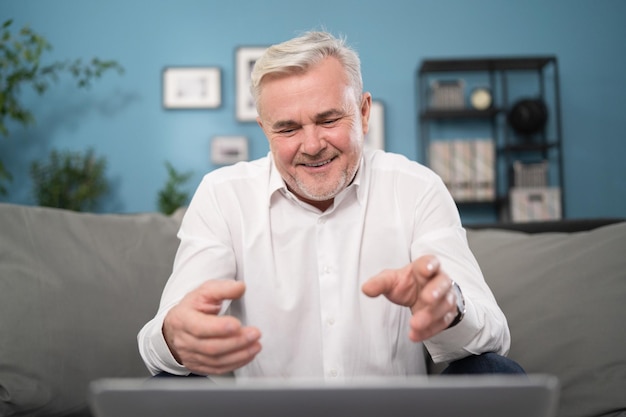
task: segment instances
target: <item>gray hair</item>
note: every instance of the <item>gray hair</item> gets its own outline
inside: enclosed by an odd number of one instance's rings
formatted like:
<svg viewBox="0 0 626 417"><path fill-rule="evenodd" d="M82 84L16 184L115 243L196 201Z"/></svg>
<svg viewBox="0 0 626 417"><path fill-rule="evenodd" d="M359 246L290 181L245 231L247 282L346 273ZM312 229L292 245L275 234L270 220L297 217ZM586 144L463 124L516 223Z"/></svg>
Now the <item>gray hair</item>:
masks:
<svg viewBox="0 0 626 417"><path fill-rule="evenodd" d="M259 97L261 93L263 78L270 74L279 74L286 75L303 73L327 57L333 57L339 60L345 70L355 94L357 102L360 102L363 90L363 85L359 57L356 51L347 45L345 38L337 38L327 32L315 31L309 31L300 36L268 48L265 52L256 62L251 74L251 93L258 107Z"/></svg>

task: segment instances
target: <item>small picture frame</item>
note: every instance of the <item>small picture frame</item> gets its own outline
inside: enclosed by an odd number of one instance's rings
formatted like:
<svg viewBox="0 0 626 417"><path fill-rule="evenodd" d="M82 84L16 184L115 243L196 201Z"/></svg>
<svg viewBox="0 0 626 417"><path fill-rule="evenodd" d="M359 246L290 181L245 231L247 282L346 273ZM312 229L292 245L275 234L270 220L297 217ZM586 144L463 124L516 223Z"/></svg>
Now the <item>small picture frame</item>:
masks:
<svg viewBox="0 0 626 417"><path fill-rule="evenodd" d="M233 164L240 161L246 161L249 159L248 148L248 139L244 136L217 136L212 138L211 142L210 159L213 164L218 165L226 165Z"/></svg>
<svg viewBox="0 0 626 417"><path fill-rule="evenodd" d="M268 47L258 46L253 47L239 47L236 51L235 63L236 77L235 79L236 83L235 89L236 97L236 119L241 122L256 121L257 114L255 102L250 92L251 82L251 72L256 61L265 51Z"/></svg>
<svg viewBox="0 0 626 417"><path fill-rule="evenodd" d="M383 150L385 149L385 127L384 106L382 102L377 100L373 100L370 110L369 127L368 133L365 135L364 142L364 148L378 149Z"/></svg>
<svg viewBox="0 0 626 417"><path fill-rule="evenodd" d="M221 70L217 67L168 67L163 70L163 107L167 109L207 109L216 108L221 105Z"/></svg>

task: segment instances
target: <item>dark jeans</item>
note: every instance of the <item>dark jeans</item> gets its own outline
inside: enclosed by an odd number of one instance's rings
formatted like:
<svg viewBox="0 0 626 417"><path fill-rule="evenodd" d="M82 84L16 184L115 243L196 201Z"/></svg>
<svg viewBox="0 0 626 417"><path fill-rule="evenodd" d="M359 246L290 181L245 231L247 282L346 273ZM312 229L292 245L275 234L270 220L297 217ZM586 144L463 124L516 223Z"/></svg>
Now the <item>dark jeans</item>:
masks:
<svg viewBox="0 0 626 417"><path fill-rule="evenodd" d="M451 362L442 372L442 374L451 375L474 374L526 374L521 366L514 361L503 356L493 353L484 353L480 355L474 355Z"/></svg>
<svg viewBox="0 0 626 417"><path fill-rule="evenodd" d="M449 364L442 372L442 374L449 375L478 374L525 374L525 372L519 364L512 360L503 356L493 353L486 353L479 355L475 355L460 359ZM177 375L173 375L165 372L161 372L153 377L177 377ZM185 377L197 377L200 375L190 374Z"/></svg>

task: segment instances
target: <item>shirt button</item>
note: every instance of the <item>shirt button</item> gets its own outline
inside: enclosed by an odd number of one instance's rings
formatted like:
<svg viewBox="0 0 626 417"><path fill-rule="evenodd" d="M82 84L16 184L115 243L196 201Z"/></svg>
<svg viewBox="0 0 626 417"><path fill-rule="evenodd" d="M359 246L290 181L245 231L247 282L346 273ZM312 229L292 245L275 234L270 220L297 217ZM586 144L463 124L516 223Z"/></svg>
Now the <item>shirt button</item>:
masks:
<svg viewBox="0 0 626 417"><path fill-rule="evenodd" d="M327 320L327 324L331 326L335 324L335 319L331 317L332 318L328 318Z"/></svg>
<svg viewBox="0 0 626 417"><path fill-rule="evenodd" d="M318 224L322 225L323 224L327 221L326 220L325 218L319 218L318 220Z"/></svg>
<svg viewBox="0 0 626 417"><path fill-rule="evenodd" d="M338 374L336 369L331 369L329 373L331 377L336 377L337 375Z"/></svg>

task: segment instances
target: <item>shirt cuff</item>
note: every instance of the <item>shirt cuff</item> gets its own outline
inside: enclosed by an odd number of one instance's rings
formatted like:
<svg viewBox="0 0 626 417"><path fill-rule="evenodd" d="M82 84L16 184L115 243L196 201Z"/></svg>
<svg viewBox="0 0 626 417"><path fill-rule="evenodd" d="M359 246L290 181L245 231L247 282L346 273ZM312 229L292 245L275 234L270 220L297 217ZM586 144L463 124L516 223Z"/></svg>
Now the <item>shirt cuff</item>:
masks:
<svg viewBox="0 0 626 417"><path fill-rule="evenodd" d="M462 358L478 352L478 346L472 346L472 341L481 330L483 326L479 321L473 303L467 298L465 298L465 314L462 321L455 326L447 329L427 340L423 342L435 363L448 362Z"/></svg>
<svg viewBox="0 0 626 417"><path fill-rule="evenodd" d="M154 375L162 371L175 375L187 375L191 372L185 367L177 362L169 349L162 332L162 320L156 320L152 325L152 329L147 338L149 347L146 354L150 356L148 360L150 372Z"/></svg>

